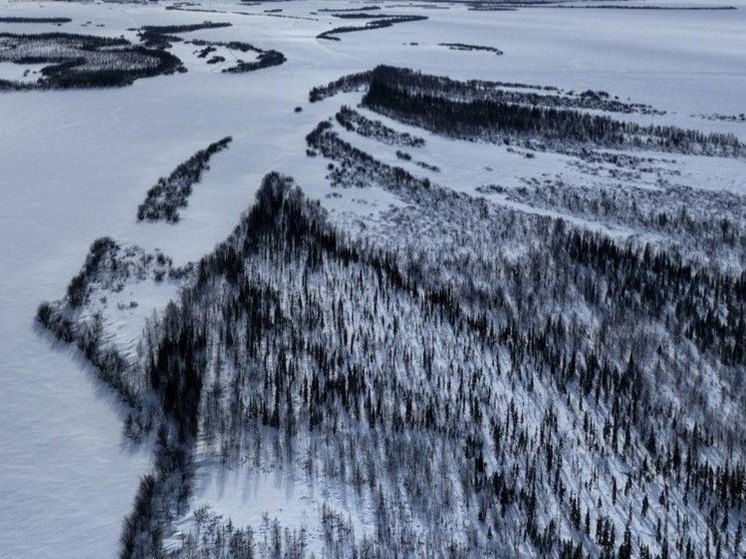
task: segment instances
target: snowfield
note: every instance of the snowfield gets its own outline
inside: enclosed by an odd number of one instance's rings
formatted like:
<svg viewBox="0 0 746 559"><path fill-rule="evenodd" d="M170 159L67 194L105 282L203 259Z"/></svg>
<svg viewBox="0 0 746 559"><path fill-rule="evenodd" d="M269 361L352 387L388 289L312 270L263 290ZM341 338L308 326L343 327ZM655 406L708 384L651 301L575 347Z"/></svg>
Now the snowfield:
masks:
<svg viewBox="0 0 746 559"><path fill-rule="evenodd" d="M368 7L368 3L319 0L257 3L225 0L145 3L35 2L0 0L1 17L70 17L65 25L0 23L0 34L62 32L124 37L136 45L140 26L229 22L232 26L184 33L183 38L224 42L241 41L285 54L285 64L237 75L219 72L243 55L222 47L213 52L227 61L207 65L193 44L175 43L170 52L181 59L188 72L138 79L133 85L120 88L0 92L0 501L0 557L116 557L124 518L131 512L140 479L153 468L153 439L137 445L122 435L127 408L73 346L61 344L33 320L40 302L62 298L95 239L106 235L122 244L163 251L177 268L199 260L229 236L254 199L264 176L274 170L294 179L307 197L329 210L331 222L356 235L385 235L390 212L405 211L415 203L383 188L335 189L327 178L336 160L307 156L306 135L345 104L395 130L424 138L424 146L401 149L335 126L339 137L383 162L455 192L487 199L490 207L519 209L530 215L562 216L574 225L624 238L658 240L658 231L545 203L515 189L558 183L598 189L676 187L723 196L746 195L746 159L644 152L657 160L635 178L613 174L613 166L601 164L591 172L571 155L549 151L531 153L521 147L450 138L360 107L362 89L309 103L310 88L385 63L461 80L475 79L555 86L566 92L606 91L624 101L651 105L665 115L625 114L627 120L731 134L746 143L746 123L737 119L746 109L746 1L725 1L736 10L686 10L529 8L506 11L472 11L464 4L378 4L387 15L425 15L429 19L339 35L339 42L315 38L321 32L360 21L333 18L331 8ZM264 514L295 530L308 528L308 550L322 554L321 505L328 502L347 517L357 537L374 537L372 495L352 495L344 483L307 487L300 472L268 466L257 472L247 464L223 468L205 444L200 444L194 495L166 542L172 551L192 525L192 510L204 505L239 526L256 525L259 540ZM102 313L108 342L134 360L145 322L177 296L186 283L133 281L95 304ZM151 186L200 149L229 135L234 141L214 159L191 194L177 224L137 222L137 209ZM35 80L25 66L2 62L0 79ZM496 47L505 54L451 50L438 43L464 43ZM735 273L743 270L743 254L736 247L722 264ZM652 542L655 525L637 516L634 526ZM699 7L707 2L656 0L656 6ZM704 261L706 249L692 241L692 254ZM411 154L411 162L396 156L397 149ZM702 378L715 378L718 372L706 368ZM487 195L480 187L503 187ZM520 402L543 397L518 395Z"/></svg>

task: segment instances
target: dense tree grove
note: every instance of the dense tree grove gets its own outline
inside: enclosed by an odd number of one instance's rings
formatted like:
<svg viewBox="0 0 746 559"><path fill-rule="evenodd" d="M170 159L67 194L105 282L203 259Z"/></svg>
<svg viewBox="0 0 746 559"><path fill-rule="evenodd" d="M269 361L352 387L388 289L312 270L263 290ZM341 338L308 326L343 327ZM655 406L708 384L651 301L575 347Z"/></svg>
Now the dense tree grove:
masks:
<svg viewBox="0 0 746 559"><path fill-rule="evenodd" d="M317 12L322 13L339 13L362 12L366 12L377 11L381 9L381 7L376 5L366 5L359 7L332 8L321 8L316 10Z"/></svg>
<svg viewBox="0 0 746 559"><path fill-rule="evenodd" d="M273 50L268 50L266 51L261 51L255 61L239 61L236 65L223 70L224 73L241 73L254 71L265 68L283 64L287 60L281 52Z"/></svg>
<svg viewBox="0 0 746 559"><path fill-rule="evenodd" d="M125 39L62 33L49 33L30 35L2 33L3 45L0 49L0 62L7 61L22 64L50 64L42 69L40 79L31 83L0 80L0 90L27 90L43 88L56 88L119 87L129 85L140 78L186 71L185 67L177 57L166 51L175 43L184 41L178 34L199 30L226 27L231 23L215 23L207 21L200 24L184 25L144 26L138 31L142 45L133 45ZM243 42L213 42L196 39L188 43L214 48L218 46L245 53L250 52L258 53L256 59L249 61L239 60L233 65L223 69L223 73L244 73L282 64L287 60L281 52L273 50L264 50Z"/></svg>
<svg viewBox="0 0 746 559"><path fill-rule="evenodd" d="M42 69L42 77L34 83L22 83L0 79L0 89L55 89L109 87L120 87L132 84L137 79L184 71L180 59L169 53L132 44L126 39L61 33L48 33L29 35L2 33L3 46L0 50L0 62L11 62L19 64L50 64Z"/></svg>
<svg viewBox="0 0 746 559"><path fill-rule="evenodd" d="M744 148L735 136L681 129L671 126L646 126L565 108L547 107L540 104L524 104L471 94L464 100L462 95L454 95L454 89L468 91L473 88L466 82L455 82L448 80L443 90L438 87L440 80L396 68L380 66L373 71L368 91L363 100L364 105L396 119L454 137L486 139L490 141L535 140L559 150L578 144L620 148L629 147L675 152L730 156L744 155Z"/></svg>
<svg viewBox="0 0 746 559"><path fill-rule="evenodd" d="M0 17L0 23L26 23L35 24L39 23L62 24L71 22L72 19L65 17Z"/></svg>
<svg viewBox="0 0 746 559"><path fill-rule="evenodd" d="M226 27L230 27L232 24L228 22L217 22L203 21L205 22L194 24L168 25L156 26L143 26L140 30L147 33L166 34L176 34L201 30L221 28Z"/></svg>
<svg viewBox="0 0 746 559"><path fill-rule="evenodd" d="M311 89L311 101L317 100L315 94L323 93L323 98L369 85L375 73L379 76L385 75L388 83L407 90L412 93L427 93L436 92L441 96L464 101L482 100L525 105L535 105L546 108L584 109L623 113L660 114L665 113L648 105L622 101L616 96L612 97L608 92L588 90L580 93L563 91L555 86L498 81L472 80L464 82L445 77L426 74L406 68L381 65L370 71L347 75L325 85Z"/></svg>
<svg viewBox="0 0 746 559"><path fill-rule="evenodd" d="M138 34L140 39L145 46L162 49L170 48L174 42L180 42L184 40L178 34L191 32L200 30L230 27L232 23L226 22L214 22L206 21L196 24L145 26L141 27Z"/></svg>
<svg viewBox="0 0 746 559"><path fill-rule="evenodd" d="M347 26L337 27L320 33L316 38L338 41L342 40L337 36L346 33L371 30L389 27L401 23L420 21L428 19L427 16L415 15L383 15L357 14L353 15L349 14L345 15L337 13L337 17L343 17L369 20L362 26Z"/></svg>
<svg viewBox="0 0 746 559"><path fill-rule="evenodd" d="M349 131L354 131L364 137L373 138L386 144L407 147L419 147L423 146L425 142L423 138L411 136L411 134L398 132L380 122L369 119L360 113L348 107L343 105L335 116L338 123Z"/></svg>
<svg viewBox="0 0 746 559"><path fill-rule="evenodd" d="M167 178L161 177L156 185L149 189L145 200L138 208L137 216L140 221L145 220L152 221L165 220L171 222L178 222L180 218L178 209L186 207L194 185L200 181L203 172L209 168L209 162L212 156L228 147L233 138L226 137L216 142L211 144L205 149L199 151L187 160L179 165Z"/></svg>
<svg viewBox="0 0 746 559"><path fill-rule="evenodd" d="M227 49L244 53L254 52L258 54L257 59L253 61L248 61L238 60L235 65L222 70L223 73L240 73L253 71L268 67L279 65L286 61L285 56L278 51L272 50L263 50L249 43L236 41L223 42L217 41L210 41L199 39L188 41L189 44L204 47L197 57L204 58L218 47L223 47Z"/></svg>

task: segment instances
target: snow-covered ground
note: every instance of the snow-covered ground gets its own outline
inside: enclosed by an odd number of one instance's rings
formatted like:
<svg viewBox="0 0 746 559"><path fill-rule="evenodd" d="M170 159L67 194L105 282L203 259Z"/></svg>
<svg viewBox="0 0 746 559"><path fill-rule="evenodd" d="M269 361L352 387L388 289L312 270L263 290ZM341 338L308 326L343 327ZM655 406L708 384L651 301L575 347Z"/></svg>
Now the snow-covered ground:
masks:
<svg viewBox="0 0 746 559"><path fill-rule="evenodd" d="M460 79L485 79L607 91L669 112L661 122L733 133L746 141L746 123L707 121L691 115L746 112L746 4L742 0L726 2L740 8L728 11L526 9L517 11L469 12L464 5L446 9L385 8L387 14L426 14L430 20L341 36L341 42L325 41L314 37L326 29L348 23L316 11L350 2L283 2L281 14L263 14L262 9L276 5L242 6L240 2L204 2L204 8L222 13L164 11L164 5L17 2L0 0L0 16L71 17L73 22L61 26L0 24L0 32L30 33L46 31L123 35L134 42L136 34L127 30L141 25L230 21L234 26L189 34L189 38L247 41L262 49L277 49L289 60L280 66L245 74L226 75L186 55L197 48L181 45L189 72L137 81L133 86L117 89L0 93L0 557L107 557L115 554L123 516L128 512L140 476L148 470L148 450L134 450L121 441L121 408L106 388L95 381L84 363L32 327L37 304L62 295L69 280L78 270L92 240L106 234L121 242L162 249L178 266L201 257L228 234L252 200L262 176L273 169L293 177L311 197L317 197L332 209L371 211L370 203L389 204L382 193L365 205L352 202L372 195L369 192L342 192L342 198L327 198L326 160L306 157L304 137L319 121L334 115L342 101L354 105L360 96L351 94L312 105L307 102L310 87L387 62ZM427 137L427 146L409 150L414 158L443 168L430 176L441 185L471 191L482 184L516 185L519 178L563 169L562 157L544 153L531 162L501 148ZM179 225L137 223L135 209L158 178L207 144L229 135L235 139L196 186ZM746 190L746 163L730 160L722 164L690 158L681 181L704 188ZM216 502L219 510L235 510L235 493L213 483L204 483L205 499ZM449 50L436 45L442 42L485 44L504 50L503 56ZM253 506L259 497L272 515L282 510L279 492L247 491ZM150 295L138 309L139 318L167 302ZM11 72L3 66L0 78L24 74L20 67ZM395 162L394 149L377 147ZM119 330L137 331L137 324L116 326ZM218 504L224 494L232 500L223 509ZM356 141L375 150L374 142Z"/></svg>
<svg viewBox="0 0 746 559"><path fill-rule="evenodd" d="M278 520L285 526L296 530L304 527L308 532L309 551L320 555L323 551L323 535L320 530L324 505L331 510L345 512L343 519L351 525L357 539L374 536L374 514L369 505L370 494L359 495L352 489L337 483L326 481L316 484L308 484L303 473L296 471L258 471L252 467L225 468L215 464L212 468L202 468L203 473L195 483L196 497L191 508L209 507L210 511L232 521L237 526L252 526L260 539L264 536L272 522ZM186 517L180 530L189 526L190 518ZM178 535L172 540L178 543Z"/></svg>

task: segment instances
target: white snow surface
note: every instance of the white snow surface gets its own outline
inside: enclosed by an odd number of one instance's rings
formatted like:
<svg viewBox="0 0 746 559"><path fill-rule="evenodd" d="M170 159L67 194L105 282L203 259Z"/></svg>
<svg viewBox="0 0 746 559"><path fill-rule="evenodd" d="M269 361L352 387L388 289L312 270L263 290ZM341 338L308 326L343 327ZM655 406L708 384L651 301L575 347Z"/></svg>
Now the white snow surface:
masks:
<svg viewBox="0 0 746 559"><path fill-rule="evenodd" d="M309 19L293 19L261 14L264 7L225 1L203 2L203 8L226 13L166 11L165 5L19 2L0 0L0 16L71 17L73 22L62 26L1 24L0 32L64 31L136 38L129 29L138 25L230 21L234 27L190 33L188 37L244 41L283 52L289 60L281 66L240 75L225 75L185 55L189 73L145 79L122 89L0 93L0 107L0 415L0 557L115 557L122 519L128 513L139 479L149 468L149 449L133 449L121 440L121 406L76 355L34 328L33 319L38 303L61 296L95 238L106 234L120 242L161 249L179 265L199 258L229 234L267 172L275 170L294 177L310 197L318 198L333 211L369 214L372 204L386 205L393 202L385 193L342 191L342 198L330 197L324 158L306 158L304 137L320 120L333 116L342 101L356 105L357 94L309 105L308 90L350 72L369 69L380 63L399 64L460 79L476 78L553 85L569 90L600 89L669 111L666 122L733 133L746 141L746 124L703 121L690 115L706 113L738 114L746 111L746 2L728 1L740 9L725 11L534 9L475 13L460 5L441 10L386 8L386 13L423 13L431 19L379 30L342 35L339 43L314 39L320 31L346 23L324 13L310 14L320 7L349 6L350 2L282 2L283 14ZM444 169L429 176L446 186L466 190L490 182L510 187L527 174L556 173L561 157L546 153L529 162L494 146L452 143L412 129L427 140L426 147L409 149L414 157ZM179 225L136 223L136 209L149 187L196 151L229 134L234 144L217 158L195 189ZM746 190L744 161L712 162L697 158L691 158L681 180L703 188ZM238 520L254 520L261 509L280 516L291 525L304 520L297 510L305 494L266 489L245 494L266 503ZM220 512L241 509L235 499L250 482L238 475L202 484L195 502L212 502ZM490 44L504 51L503 57L437 48L440 42ZM154 290L133 314L140 320L164 304L171 291L162 290L163 301ZM117 324L129 343L139 324ZM378 145L383 160L394 158L392 149ZM224 488L234 482L238 491Z"/></svg>

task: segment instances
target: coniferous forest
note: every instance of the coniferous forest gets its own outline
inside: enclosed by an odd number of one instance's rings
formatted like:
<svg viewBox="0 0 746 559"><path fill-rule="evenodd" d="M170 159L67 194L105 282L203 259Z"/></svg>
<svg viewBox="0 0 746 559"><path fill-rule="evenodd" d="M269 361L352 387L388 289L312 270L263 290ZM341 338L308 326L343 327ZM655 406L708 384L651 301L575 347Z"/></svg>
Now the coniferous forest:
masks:
<svg viewBox="0 0 746 559"><path fill-rule="evenodd" d="M386 556L391 552L419 555L433 549L506 556L527 548L540 555L567 557L692 557L733 555L741 547L746 475L742 455L744 394L740 379L746 357L743 314L746 278L689 265L664 252L618 242L559 221L485 206L483 202L389 172L371 175L375 181L389 181L412 204L389 215L386 238L358 240L337 230L317 204L306 200L290 178L268 174L254 204L229 239L185 274L190 278L181 297L148 326L138 364L122 365L91 350L136 404L127 423L131 433L157 432L156 471L143 481L123 535L123 558L163 554L161 527L183 512L188 497L197 437L208 453L224 464L272 463L298 467L309 480L332 479L349 487L375 510L375 531L353 538L346 530L333 530L326 545L338 555ZM222 524L205 513L194 521L206 535L182 537L177 556L253 556L270 544L245 529ZM40 320L57 330L80 298L72 284L66 300L40 309ZM276 544L290 556L302 556L301 535L279 529ZM82 275L95 275L106 243L95 244ZM423 246L419 228L426 221L446 232ZM90 336L89 328L72 327L70 337Z"/></svg>
<svg viewBox="0 0 746 559"><path fill-rule="evenodd" d="M723 559L746 558L746 155L740 65L742 11L659 0L643 7L605 2L442 2L382 4L316 1L64 2L57 6L0 0L0 99L3 187L12 208L0 216L0 260L6 263L0 311L6 318L0 355L1 426L0 555L164 559L387 559L392 558Z"/></svg>

